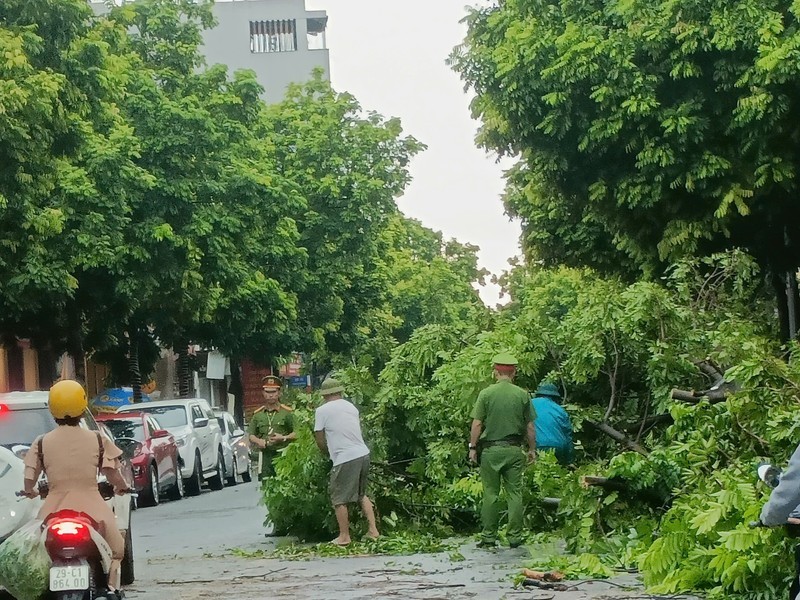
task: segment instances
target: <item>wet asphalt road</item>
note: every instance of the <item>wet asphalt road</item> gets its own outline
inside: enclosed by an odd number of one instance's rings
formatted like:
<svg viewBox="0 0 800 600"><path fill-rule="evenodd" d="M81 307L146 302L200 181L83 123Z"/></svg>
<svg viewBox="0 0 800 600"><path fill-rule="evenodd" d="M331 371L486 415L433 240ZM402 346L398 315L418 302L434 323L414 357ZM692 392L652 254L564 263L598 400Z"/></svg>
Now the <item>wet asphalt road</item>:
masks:
<svg viewBox="0 0 800 600"><path fill-rule="evenodd" d="M343 558L316 558L298 561L240 557L231 552L235 549L268 551L286 540L264 537L265 508L259 504L258 484L249 483L214 492L204 491L200 496L140 509L133 513L133 527L136 582L126 589L128 600L186 600L234 598L238 600L260 600L264 598L285 598L293 600L373 600L386 599L433 600L506 600L515 599L546 600L611 600L657 598L643 593L631 575L611 583L587 582L578 589L560 592L513 588L512 579L535 551L522 548L489 552L476 549L474 541L464 540L456 560L452 554L397 556L358 556ZM11 598L0 593L0 600Z"/></svg>

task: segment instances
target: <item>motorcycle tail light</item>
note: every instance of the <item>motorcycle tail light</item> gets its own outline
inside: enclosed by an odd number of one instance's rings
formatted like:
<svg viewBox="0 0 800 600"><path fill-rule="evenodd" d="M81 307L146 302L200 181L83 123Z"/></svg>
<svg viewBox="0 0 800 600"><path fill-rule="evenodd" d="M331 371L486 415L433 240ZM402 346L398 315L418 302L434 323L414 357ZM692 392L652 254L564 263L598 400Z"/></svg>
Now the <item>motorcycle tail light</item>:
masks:
<svg viewBox="0 0 800 600"><path fill-rule="evenodd" d="M89 529L85 524L75 521L59 521L49 525L49 537L65 545L73 546L82 543L87 542L91 539L91 535Z"/></svg>

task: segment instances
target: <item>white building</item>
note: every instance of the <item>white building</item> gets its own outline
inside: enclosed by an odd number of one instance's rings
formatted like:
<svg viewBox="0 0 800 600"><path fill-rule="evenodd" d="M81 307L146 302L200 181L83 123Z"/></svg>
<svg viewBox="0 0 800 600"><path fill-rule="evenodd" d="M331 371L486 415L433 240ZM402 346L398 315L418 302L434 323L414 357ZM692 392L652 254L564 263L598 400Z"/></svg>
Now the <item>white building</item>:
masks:
<svg viewBox="0 0 800 600"><path fill-rule="evenodd" d="M240 69L250 69L256 73L258 80L265 89L264 97L267 102L280 101L290 83L307 81L315 68L321 68L326 78L330 77L329 54L326 41L327 15L325 11L306 11L304 0L217 0L212 9L218 25L214 29L205 31L203 51L208 65L221 64L228 65L230 73ZM99 15L107 9L104 2L92 2L92 7Z"/></svg>

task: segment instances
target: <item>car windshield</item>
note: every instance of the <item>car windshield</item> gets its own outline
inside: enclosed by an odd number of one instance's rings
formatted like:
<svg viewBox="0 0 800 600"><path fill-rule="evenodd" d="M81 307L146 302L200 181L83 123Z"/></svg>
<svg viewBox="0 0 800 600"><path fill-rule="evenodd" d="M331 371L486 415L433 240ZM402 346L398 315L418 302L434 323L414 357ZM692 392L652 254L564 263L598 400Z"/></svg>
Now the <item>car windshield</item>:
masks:
<svg viewBox="0 0 800 600"><path fill-rule="evenodd" d="M115 438L131 438L141 442L144 441L144 430L141 418L136 418L128 419L110 419L102 422L111 430Z"/></svg>
<svg viewBox="0 0 800 600"><path fill-rule="evenodd" d="M161 406L159 407L137 407L137 412L143 412L157 416L157 419L161 426L167 429L174 427L180 427L188 424L185 407L181 406Z"/></svg>
<svg viewBox="0 0 800 600"><path fill-rule="evenodd" d="M14 445L19 444L30 445L39 436L53 430L56 426L54 419L47 408L39 408L35 409L0 411L0 445L10 449Z"/></svg>

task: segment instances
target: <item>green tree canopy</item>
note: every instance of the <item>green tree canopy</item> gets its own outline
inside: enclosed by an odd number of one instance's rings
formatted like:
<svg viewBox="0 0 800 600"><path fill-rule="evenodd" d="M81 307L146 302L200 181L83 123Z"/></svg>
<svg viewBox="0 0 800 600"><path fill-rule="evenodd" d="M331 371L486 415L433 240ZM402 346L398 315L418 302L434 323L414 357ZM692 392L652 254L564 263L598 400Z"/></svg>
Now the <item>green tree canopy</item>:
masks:
<svg viewBox="0 0 800 600"><path fill-rule="evenodd" d="M769 273L782 274L800 265L800 214L797 201L798 129L794 113L798 101L797 4L786 0L677 0L644 1L636 0L508 0L489 8L472 10L467 18L469 32L463 46L453 52L451 63L477 95L471 107L484 123L478 138L482 146L521 158L510 178L506 201L511 212L522 217L528 254L545 262L589 265L615 272L661 273L667 263L686 255L705 254L731 247L745 247Z"/></svg>

